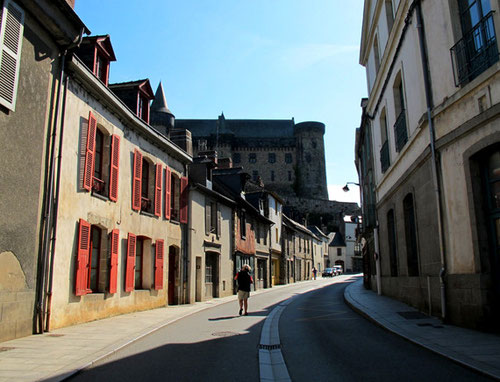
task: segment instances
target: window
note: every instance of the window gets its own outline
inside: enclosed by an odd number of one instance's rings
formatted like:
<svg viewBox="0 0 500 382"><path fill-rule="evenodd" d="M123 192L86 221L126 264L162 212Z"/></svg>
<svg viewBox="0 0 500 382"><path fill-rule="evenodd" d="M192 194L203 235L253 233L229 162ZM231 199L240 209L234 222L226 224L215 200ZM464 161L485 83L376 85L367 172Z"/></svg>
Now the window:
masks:
<svg viewBox="0 0 500 382"><path fill-rule="evenodd" d="M240 213L240 234L241 238L245 238L246 236L246 218L245 213L246 212L242 211Z"/></svg>
<svg viewBox="0 0 500 382"><path fill-rule="evenodd" d="M106 242L103 242L103 229L84 220L80 219L79 223L76 262L75 295L80 296L94 292L104 292L106 285L106 275L109 274L109 293L116 293L116 284L118 267L119 243L119 231L114 229L109 237L110 241L109 247L111 252L109 269L107 266L107 260L105 252L108 246Z"/></svg>
<svg viewBox="0 0 500 382"><path fill-rule="evenodd" d="M147 212L151 212L151 201L149 198L149 190L150 186L149 182L150 176L150 168L149 163L144 157L142 160L142 173L141 186L142 184L141 191L141 211Z"/></svg>
<svg viewBox="0 0 500 382"><path fill-rule="evenodd" d="M205 204L205 230L206 234L214 233L218 236L220 235L221 219L221 214L218 207L217 203L206 199Z"/></svg>
<svg viewBox="0 0 500 382"><path fill-rule="evenodd" d="M240 163L241 161L241 154L239 153L233 153L233 163Z"/></svg>
<svg viewBox="0 0 500 382"><path fill-rule="evenodd" d="M275 180L275 173L273 169L271 172L271 181L274 182Z"/></svg>
<svg viewBox="0 0 500 382"><path fill-rule="evenodd" d="M403 88L403 83L401 73L398 73L393 89L395 106L396 114L396 122L394 126L395 139L396 149L397 152L400 152L406 143L408 139L406 120L405 105L405 100Z"/></svg>
<svg viewBox="0 0 500 382"><path fill-rule="evenodd" d="M498 61L498 49L496 39L495 28L493 20L493 14L489 0L458 0L462 38L451 49L455 80L457 86L464 84L472 80L488 68Z"/></svg>
<svg viewBox="0 0 500 382"><path fill-rule="evenodd" d="M134 279L135 289L142 289L143 283L143 272L144 244L144 240L138 236L136 243L136 251Z"/></svg>
<svg viewBox="0 0 500 382"><path fill-rule="evenodd" d="M279 243L279 232L278 228L275 228L276 238L276 243Z"/></svg>
<svg viewBox="0 0 500 382"><path fill-rule="evenodd" d="M255 163L257 162L257 158L256 153L250 153L248 158L248 162L251 163Z"/></svg>
<svg viewBox="0 0 500 382"><path fill-rule="evenodd" d="M152 246L152 242L150 238L143 236L137 236L134 234L128 233L125 281L125 291L128 292L139 289L151 289L154 284L155 289L160 287L160 280L157 279L159 262L163 263L162 243L158 248L158 240L156 247L157 252L155 258L153 258ZM157 257L160 256L161 260Z"/></svg>
<svg viewBox="0 0 500 382"><path fill-rule="evenodd" d="M91 228L91 239L90 264L90 268L88 284L89 287L92 292L97 292L98 290L100 269L101 255L101 229L93 225Z"/></svg>
<svg viewBox="0 0 500 382"><path fill-rule="evenodd" d="M292 154L290 153L285 153L285 163L292 163L293 159Z"/></svg>
<svg viewBox="0 0 500 382"><path fill-rule="evenodd" d="M385 9L386 17L388 32L390 33L392 29L394 21L394 14L392 0L385 0Z"/></svg>
<svg viewBox="0 0 500 382"><path fill-rule="evenodd" d="M337 248L337 256L342 256L342 249L341 248Z"/></svg>
<svg viewBox="0 0 500 382"><path fill-rule="evenodd" d="M373 47L374 57L375 67L375 71L378 72L380 67L380 60L379 49L378 36L375 36L374 41Z"/></svg>
<svg viewBox="0 0 500 382"><path fill-rule="evenodd" d="M103 168L104 142L104 136L102 132L98 129L96 129L95 142L94 172L93 179L93 191L101 195L105 195L105 186Z"/></svg>
<svg viewBox="0 0 500 382"><path fill-rule="evenodd" d="M179 214L180 202L179 198L180 190L180 183L178 178L172 173L171 175L171 179L170 184L171 185L170 202L171 207L170 214L170 218L175 221L179 221Z"/></svg>
<svg viewBox="0 0 500 382"><path fill-rule="evenodd" d="M118 195L119 165L120 138L116 135L110 136L102 131L97 125L97 120L91 111L89 115L85 147L85 155L82 155L82 182L83 189L102 196L108 196L111 201L117 201ZM109 186L106 190L107 184Z"/></svg>
<svg viewBox="0 0 500 382"><path fill-rule="evenodd" d="M381 168L382 174L386 172L390 165L390 154L388 137L387 130L387 122L386 113L384 108L381 113L380 120L380 133L382 145L380 152L380 158Z"/></svg>
<svg viewBox="0 0 500 382"><path fill-rule="evenodd" d="M408 276L419 276L418 246L417 248L417 230L415 218L414 202L412 194L408 194L403 201L405 228L406 248L407 252L407 256Z"/></svg>
<svg viewBox="0 0 500 382"><path fill-rule="evenodd" d="M149 107L150 109L149 100L140 92L138 93L137 110L137 116L142 119L147 123L149 123Z"/></svg>
<svg viewBox="0 0 500 382"><path fill-rule="evenodd" d="M108 60L100 53L98 49L97 50L95 62L94 73L105 85L108 85L109 69L109 60Z"/></svg>
<svg viewBox="0 0 500 382"><path fill-rule="evenodd" d="M258 171L254 170L252 173L252 179L253 181L257 181L259 176L258 173Z"/></svg>
<svg viewBox="0 0 500 382"><path fill-rule="evenodd" d="M398 274L397 253L397 239L395 225L394 211L392 208L387 214L387 222L388 242L389 248L390 268L391 276L395 278Z"/></svg>
<svg viewBox="0 0 500 382"><path fill-rule="evenodd" d="M276 154L274 153L269 153L268 156L268 162L271 163L275 163L276 161Z"/></svg>
<svg viewBox="0 0 500 382"><path fill-rule="evenodd" d="M212 283L213 281L213 276L212 271L213 273L213 268L212 264L207 262L205 268L205 283Z"/></svg>
<svg viewBox="0 0 500 382"><path fill-rule="evenodd" d="M288 171L288 181L292 181L292 172L290 171Z"/></svg>
<svg viewBox="0 0 500 382"><path fill-rule="evenodd" d="M0 104L10 110L15 111L19 74L20 63L24 26L24 11L14 1L8 0L4 0L0 24L3 28L2 40L0 42L1 55L0 70Z"/></svg>

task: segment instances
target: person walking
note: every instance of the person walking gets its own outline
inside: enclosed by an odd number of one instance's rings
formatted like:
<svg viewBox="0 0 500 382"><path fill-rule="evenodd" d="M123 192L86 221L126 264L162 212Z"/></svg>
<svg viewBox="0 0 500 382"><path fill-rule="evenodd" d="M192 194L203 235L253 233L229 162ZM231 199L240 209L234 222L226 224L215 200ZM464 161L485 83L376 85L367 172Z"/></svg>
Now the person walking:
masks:
<svg viewBox="0 0 500 382"><path fill-rule="evenodd" d="M251 267L247 264L244 264L241 269L236 275L234 279L238 281L238 291L239 311L239 315L248 315L248 300L250 293L250 286L253 282L253 277L248 273L251 271ZM244 313L242 312L244 308Z"/></svg>
<svg viewBox="0 0 500 382"><path fill-rule="evenodd" d="M312 272L313 272L313 276L314 280L316 280L317 270L315 267L313 267Z"/></svg>

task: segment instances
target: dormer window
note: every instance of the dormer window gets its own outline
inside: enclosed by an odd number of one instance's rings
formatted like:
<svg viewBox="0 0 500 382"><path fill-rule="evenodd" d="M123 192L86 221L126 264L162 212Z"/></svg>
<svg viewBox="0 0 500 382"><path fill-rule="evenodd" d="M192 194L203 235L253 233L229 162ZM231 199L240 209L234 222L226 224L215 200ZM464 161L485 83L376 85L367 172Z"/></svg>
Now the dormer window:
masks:
<svg viewBox="0 0 500 382"><path fill-rule="evenodd" d="M96 52L96 57L94 69L94 73L103 83L107 85L108 84L109 76L109 60L105 59L102 54L98 52Z"/></svg>
<svg viewBox="0 0 500 382"><path fill-rule="evenodd" d="M150 112L149 114L150 105L149 100L140 92L139 91L138 98L137 115L147 123L149 123L149 118Z"/></svg>
<svg viewBox="0 0 500 382"><path fill-rule="evenodd" d="M109 87L129 108L133 112L146 123L149 123L150 113L150 102L155 98L148 79L144 79L142 80L134 81L114 84L110 84Z"/></svg>
<svg viewBox="0 0 500 382"><path fill-rule="evenodd" d="M76 54L94 74L98 78L107 86L109 81L109 70L111 61L116 61L113 49L111 44L109 35L104 35L102 36L95 36L85 37L77 51Z"/></svg>

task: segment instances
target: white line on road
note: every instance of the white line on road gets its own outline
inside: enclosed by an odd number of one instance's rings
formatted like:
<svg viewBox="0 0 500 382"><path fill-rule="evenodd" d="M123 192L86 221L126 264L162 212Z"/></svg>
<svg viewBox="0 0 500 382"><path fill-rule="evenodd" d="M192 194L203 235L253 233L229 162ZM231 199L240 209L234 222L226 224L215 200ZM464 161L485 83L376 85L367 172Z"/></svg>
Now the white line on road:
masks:
<svg viewBox="0 0 500 382"><path fill-rule="evenodd" d="M296 296L283 300L276 308L275 307L267 317L262 328L259 350L259 356L260 382L283 381L292 382L282 354L279 333L279 321L281 314L286 307ZM311 288L301 293L306 293L317 288Z"/></svg>

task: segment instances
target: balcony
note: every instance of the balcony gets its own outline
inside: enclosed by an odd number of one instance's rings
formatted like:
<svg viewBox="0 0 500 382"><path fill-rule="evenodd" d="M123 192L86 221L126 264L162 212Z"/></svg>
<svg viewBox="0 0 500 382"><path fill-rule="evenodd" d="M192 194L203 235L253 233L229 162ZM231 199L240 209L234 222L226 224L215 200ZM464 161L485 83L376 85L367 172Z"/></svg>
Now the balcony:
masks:
<svg viewBox="0 0 500 382"><path fill-rule="evenodd" d="M475 27L462 37L451 49L451 55L455 84L457 87L465 84L472 80L488 68L498 61L499 56L493 19L493 12L490 12L477 23Z"/></svg>
<svg viewBox="0 0 500 382"><path fill-rule="evenodd" d="M152 210L152 204L151 200L145 197L141 197L141 211L143 212L150 213L154 212Z"/></svg>
<svg viewBox="0 0 500 382"><path fill-rule="evenodd" d="M388 140L386 140L382 146L382 147L380 151L380 157L381 169L382 173L385 173L388 168L389 168L390 164L389 147Z"/></svg>
<svg viewBox="0 0 500 382"><path fill-rule="evenodd" d="M394 126L396 149L397 153L398 151L399 153L406 143L408 139L407 129L406 122L406 116L404 108L399 115Z"/></svg>
<svg viewBox="0 0 500 382"><path fill-rule="evenodd" d="M94 176L92 180L93 181L92 188L93 193L103 196L106 196L106 186L105 182L101 180Z"/></svg>

